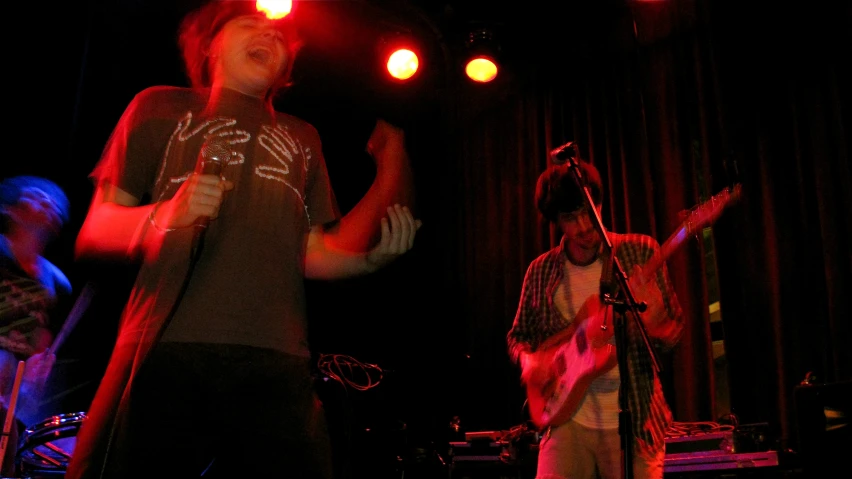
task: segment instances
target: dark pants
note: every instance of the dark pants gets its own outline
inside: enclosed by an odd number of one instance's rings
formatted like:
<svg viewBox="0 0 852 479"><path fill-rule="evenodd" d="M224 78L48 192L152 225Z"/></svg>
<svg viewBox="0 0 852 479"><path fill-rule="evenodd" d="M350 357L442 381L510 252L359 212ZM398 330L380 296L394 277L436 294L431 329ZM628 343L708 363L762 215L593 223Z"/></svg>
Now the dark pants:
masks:
<svg viewBox="0 0 852 479"><path fill-rule="evenodd" d="M128 478L265 477L331 478L330 446L324 412L314 390L309 360L269 350L243 346L165 343L156 347L138 375L132 389L129 418L124 430L118 432L130 472Z"/></svg>

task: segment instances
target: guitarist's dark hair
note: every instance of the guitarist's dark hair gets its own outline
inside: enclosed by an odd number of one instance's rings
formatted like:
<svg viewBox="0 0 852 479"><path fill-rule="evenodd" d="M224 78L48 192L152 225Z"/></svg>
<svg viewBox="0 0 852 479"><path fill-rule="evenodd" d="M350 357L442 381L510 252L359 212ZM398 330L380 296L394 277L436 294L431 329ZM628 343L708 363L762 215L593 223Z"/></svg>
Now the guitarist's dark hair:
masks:
<svg viewBox="0 0 852 479"><path fill-rule="evenodd" d="M537 207L545 219L553 223L557 222L559 213L569 213L577 210L585 205L584 193L577 184L568 163L551 165L540 175L537 182L535 199ZM584 186L588 187L593 201L597 206L602 200L602 182L599 172L595 166L586 160L578 160L578 164L580 168Z"/></svg>

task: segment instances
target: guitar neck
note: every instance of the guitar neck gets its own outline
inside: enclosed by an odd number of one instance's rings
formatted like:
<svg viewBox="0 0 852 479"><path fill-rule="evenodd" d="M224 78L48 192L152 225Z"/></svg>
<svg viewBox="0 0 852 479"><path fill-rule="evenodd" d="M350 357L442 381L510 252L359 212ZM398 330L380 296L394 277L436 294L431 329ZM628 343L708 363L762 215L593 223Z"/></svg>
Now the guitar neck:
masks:
<svg viewBox="0 0 852 479"><path fill-rule="evenodd" d="M642 268L642 275L647 281L661 267L674 251L678 249L686 239L702 228L713 223L729 203L740 198L741 185L736 185L731 189L725 189L718 193L702 204L687 216L686 220L681 223L677 230L662 244L660 248Z"/></svg>
<svg viewBox="0 0 852 479"><path fill-rule="evenodd" d="M642 268L642 273L645 279L649 279L680 246L691 234L691 229L689 224L683 223L661 246Z"/></svg>

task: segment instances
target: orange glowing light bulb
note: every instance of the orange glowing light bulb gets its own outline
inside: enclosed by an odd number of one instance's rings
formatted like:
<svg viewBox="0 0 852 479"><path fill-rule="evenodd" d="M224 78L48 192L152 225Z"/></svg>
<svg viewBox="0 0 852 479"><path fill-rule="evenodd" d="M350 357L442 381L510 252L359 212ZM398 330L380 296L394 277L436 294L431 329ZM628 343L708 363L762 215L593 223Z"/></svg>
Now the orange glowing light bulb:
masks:
<svg viewBox="0 0 852 479"><path fill-rule="evenodd" d="M292 7L292 0L256 0L256 5L257 11L264 13L270 20L274 20L282 18L291 13Z"/></svg>
<svg viewBox="0 0 852 479"><path fill-rule="evenodd" d="M489 59L482 57L478 57L468 62L465 69L467 76L471 79L475 81L484 83L492 80L496 77L498 69L495 63Z"/></svg>
<svg viewBox="0 0 852 479"><path fill-rule="evenodd" d="M413 76L416 72L419 65L419 61L417 56L412 50L404 49L399 49L390 56L387 63L387 70L393 77L401 80L405 80Z"/></svg>

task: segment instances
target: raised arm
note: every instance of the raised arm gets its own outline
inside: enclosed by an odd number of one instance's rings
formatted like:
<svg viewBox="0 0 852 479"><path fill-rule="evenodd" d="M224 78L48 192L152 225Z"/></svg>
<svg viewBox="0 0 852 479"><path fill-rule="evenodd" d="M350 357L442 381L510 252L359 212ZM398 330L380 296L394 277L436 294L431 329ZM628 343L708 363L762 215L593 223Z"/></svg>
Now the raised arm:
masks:
<svg viewBox="0 0 852 479"><path fill-rule="evenodd" d="M397 204L386 209L386 216L381 218L378 223L381 236L377 244L367 252L353 252L337 248L329 239L329 235L319 226L312 228L308 236L305 263L305 277L312 279L339 279L372 273L390 263L413 247L416 232L422 223L414 218L409 208Z"/></svg>
<svg viewBox="0 0 852 479"><path fill-rule="evenodd" d="M387 208L397 204L404 206L413 211L415 207L414 201L415 191L410 161L406 148L404 130L383 120L378 119L367 145L367 151L376 162L376 176L370 188L355 206L333 226L325 231L324 238L328 246L336 250L355 252L366 252L375 246L382 236L381 222L388 214Z"/></svg>

